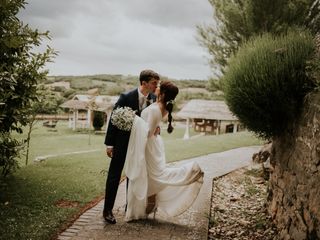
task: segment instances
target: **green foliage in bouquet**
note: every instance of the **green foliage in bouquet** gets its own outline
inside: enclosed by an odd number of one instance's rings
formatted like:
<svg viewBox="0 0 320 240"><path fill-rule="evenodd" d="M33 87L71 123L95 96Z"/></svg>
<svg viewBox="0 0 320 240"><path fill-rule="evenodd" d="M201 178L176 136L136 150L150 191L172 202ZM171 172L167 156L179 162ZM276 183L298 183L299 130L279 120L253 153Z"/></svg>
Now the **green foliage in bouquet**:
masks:
<svg viewBox="0 0 320 240"><path fill-rule="evenodd" d="M315 87L314 74L311 73L313 59L315 55L315 44L312 35L307 32L290 31L287 34L277 37L267 34L257 37L246 43L230 61L229 68L226 72L224 86L226 101L231 110L249 130L253 131L260 137L268 139L282 134L293 126L295 119L299 118L299 112L305 95Z"/></svg>

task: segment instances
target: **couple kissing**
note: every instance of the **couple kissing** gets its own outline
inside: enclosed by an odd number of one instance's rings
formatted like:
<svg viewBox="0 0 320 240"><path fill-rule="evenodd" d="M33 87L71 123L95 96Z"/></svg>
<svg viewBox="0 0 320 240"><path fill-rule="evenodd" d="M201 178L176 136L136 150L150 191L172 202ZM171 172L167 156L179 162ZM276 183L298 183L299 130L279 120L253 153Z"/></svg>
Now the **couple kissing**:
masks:
<svg viewBox="0 0 320 240"><path fill-rule="evenodd" d="M174 101L179 92L178 86L169 81L162 81L159 85L160 79L159 74L151 70L143 70L140 74L139 80L141 85L135 89L120 95L119 99L115 105L114 111L119 108L128 107L133 110L136 114L130 131L121 130L118 126L110 120L104 142L107 147L106 151L111 160L106 185L105 200L103 214L104 219L109 223L115 224L116 220L112 212L123 167L127 178L126 210L125 221L144 219L151 213L155 214L158 209L167 215L172 216L180 215L190 207L198 195L203 182L203 173L196 161L174 168L166 166L165 150L160 131L160 126L163 119L168 117L168 122L167 133L173 132L172 121L172 113Z"/></svg>

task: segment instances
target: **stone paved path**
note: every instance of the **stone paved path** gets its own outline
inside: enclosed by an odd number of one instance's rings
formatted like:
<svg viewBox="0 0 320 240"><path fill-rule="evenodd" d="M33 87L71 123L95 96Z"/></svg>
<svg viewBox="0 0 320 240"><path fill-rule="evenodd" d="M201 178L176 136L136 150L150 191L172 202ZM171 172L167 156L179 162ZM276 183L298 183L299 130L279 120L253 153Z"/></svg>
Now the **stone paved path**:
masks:
<svg viewBox="0 0 320 240"><path fill-rule="evenodd" d="M207 240L208 228L210 212L212 181L213 178L229 173L234 170L251 164L251 160L252 154L259 151L260 146L247 147L239 148L223 152L211 154L174 163L171 165L179 165L189 161L197 161L205 173L204 183L198 197L190 209L178 217L170 218L165 217L161 212L157 213L154 220L152 215L146 220L133 221L127 224L124 220L125 192L125 180L120 184L117 196L114 210L114 214L117 220L117 224L113 225L106 224L102 216L103 200L94 207L86 212L68 229L59 235L58 240L122 240L155 239L176 240L180 239L187 240Z"/></svg>

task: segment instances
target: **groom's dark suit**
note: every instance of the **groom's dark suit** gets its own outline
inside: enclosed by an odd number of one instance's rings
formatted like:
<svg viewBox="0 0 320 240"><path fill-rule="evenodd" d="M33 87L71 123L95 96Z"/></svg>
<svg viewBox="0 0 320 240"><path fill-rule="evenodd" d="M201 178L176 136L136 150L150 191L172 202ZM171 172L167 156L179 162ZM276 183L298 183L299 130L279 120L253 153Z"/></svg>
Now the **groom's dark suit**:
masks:
<svg viewBox="0 0 320 240"><path fill-rule="evenodd" d="M113 154L110 165L106 185L106 191L105 198L104 211L112 210L114 205L115 200L121 175L124 166L127 150L130 134L130 132L120 130L116 127L109 121L107 132L105 139L105 145L109 146L113 146ZM140 116L141 110L139 107L139 96L138 89L134 89L134 90L121 94L114 108L122 107L127 106L136 111L138 116ZM149 94L147 98L154 102L156 100L156 96L153 94Z"/></svg>

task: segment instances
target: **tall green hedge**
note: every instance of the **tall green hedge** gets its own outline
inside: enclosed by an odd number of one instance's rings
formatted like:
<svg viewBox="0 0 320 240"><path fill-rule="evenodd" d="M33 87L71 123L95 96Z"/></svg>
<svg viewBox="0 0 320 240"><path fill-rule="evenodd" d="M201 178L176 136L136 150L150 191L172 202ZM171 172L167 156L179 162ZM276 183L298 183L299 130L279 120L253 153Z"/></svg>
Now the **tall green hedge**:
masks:
<svg viewBox="0 0 320 240"><path fill-rule="evenodd" d="M275 37L269 34L266 34L255 38L246 43L230 61L229 68L225 74L224 85L225 96L227 103L231 110L249 130L251 130L261 137L268 139L280 135L291 128L294 122L299 116L299 112L304 96L315 87L315 81L309 73L310 67L310 61L313 59L315 51L315 44L312 35L307 32L291 31L284 35Z"/></svg>
<svg viewBox="0 0 320 240"><path fill-rule="evenodd" d="M93 114L93 126L95 130L101 130L101 129L103 126L105 122L105 113L103 112L98 111L94 111Z"/></svg>

